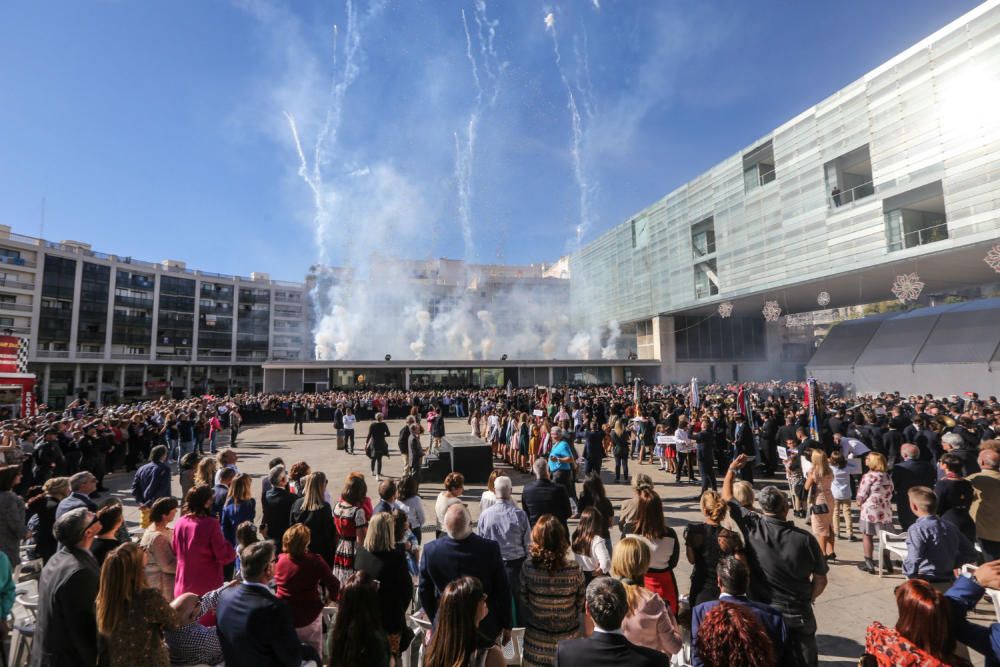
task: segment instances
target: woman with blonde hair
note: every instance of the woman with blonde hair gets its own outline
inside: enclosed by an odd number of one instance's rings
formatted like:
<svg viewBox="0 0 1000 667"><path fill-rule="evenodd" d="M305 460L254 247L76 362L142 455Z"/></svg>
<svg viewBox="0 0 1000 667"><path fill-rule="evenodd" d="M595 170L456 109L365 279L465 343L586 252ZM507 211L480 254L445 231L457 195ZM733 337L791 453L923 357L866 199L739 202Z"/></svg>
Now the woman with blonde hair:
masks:
<svg viewBox="0 0 1000 667"><path fill-rule="evenodd" d="M254 522L256 515L256 500L252 497L251 484L251 477L245 473L239 473L234 479L230 486L222 512L221 521L223 533L229 543L236 546L236 528L245 521Z"/></svg>
<svg viewBox="0 0 1000 667"><path fill-rule="evenodd" d="M628 612L622 623L621 629L626 638L634 644L656 650L671 656L680 651L682 644L681 632L673 615L660 596L643 587L643 582L650 563L651 551L645 540L634 536L629 536L622 539L614 548L611 561L611 575L624 585L628 601Z"/></svg>
<svg viewBox="0 0 1000 667"><path fill-rule="evenodd" d="M809 495L810 500L808 510L810 515L812 531L818 542L822 552L828 560L836 560L835 545L835 535L832 528L832 510L834 503L832 488L834 477L833 470L825 453L822 449L817 448L812 450L810 459L812 467L805 480L805 488Z"/></svg>
<svg viewBox="0 0 1000 667"><path fill-rule="evenodd" d="M179 630L182 621L158 589L146 587L144 573L145 553L136 543L125 543L108 554L101 568L100 584L96 600L96 614L101 664L110 667L131 667L142 664L146 667L170 667L169 653L163 638L163 630Z"/></svg>
<svg viewBox="0 0 1000 667"><path fill-rule="evenodd" d="M373 516L364 538L363 545L358 548L355 561L355 570L366 573L380 583L378 590L378 603L382 627L388 637L391 655L398 657L409 645L402 645L403 634L407 627L406 613L412 600L413 586L404 552L396 548L395 519L390 512L379 512Z"/></svg>
<svg viewBox="0 0 1000 667"><path fill-rule="evenodd" d="M215 478L218 467L216 460L210 457L204 457L199 460L194 476L194 486L206 486L212 489L215 485Z"/></svg>
<svg viewBox="0 0 1000 667"><path fill-rule="evenodd" d="M864 460L869 470L863 475L859 485L856 500L860 508L859 528L863 539L864 562L858 565L860 570L873 574L878 571L874 559L874 539L880 530L892 530L893 514L891 505L894 487L887 471L887 464L885 456L876 452L870 452ZM886 554L881 554L888 571L892 572L891 563Z"/></svg>
<svg viewBox="0 0 1000 667"><path fill-rule="evenodd" d="M169 526L177 516L179 504L174 497L164 497L156 500L151 507L150 516L150 524L142 535L139 545L146 553L146 563L145 570L146 582L149 587L159 589L165 598L172 600L175 581L176 564L177 560L172 546L173 538L173 531Z"/></svg>
<svg viewBox="0 0 1000 667"><path fill-rule="evenodd" d="M704 523L691 523L686 528L684 534L688 562L692 564L691 585L689 596L692 607L707 601L718 599L721 592L718 586L716 574L716 567L722 555L718 537L720 531L724 529L723 523L728 516L728 505L717 491L707 490L701 495L700 506L704 519Z"/></svg>
<svg viewBox="0 0 1000 667"><path fill-rule="evenodd" d="M319 472L306 476L302 484L304 494L293 503L290 513L290 524L304 524L310 531L309 551L320 556L329 567L333 567L336 544L333 515L331 506L324 498L324 493L327 487L327 479L324 473Z"/></svg>

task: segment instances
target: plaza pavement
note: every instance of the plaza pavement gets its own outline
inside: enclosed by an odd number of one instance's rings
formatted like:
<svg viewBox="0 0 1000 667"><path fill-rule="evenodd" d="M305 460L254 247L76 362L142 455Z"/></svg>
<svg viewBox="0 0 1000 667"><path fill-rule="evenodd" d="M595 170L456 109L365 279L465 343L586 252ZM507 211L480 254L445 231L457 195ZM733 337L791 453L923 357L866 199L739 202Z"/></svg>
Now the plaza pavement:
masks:
<svg viewBox="0 0 1000 667"><path fill-rule="evenodd" d="M863 559L860 538L857 542L837 541L838 562L831 564L828 586L815 607L818 627L817 636L822 665L855 665L863 650L866 626L875 619L891 626L897 621L893 589L905 580L899 573L881 579L857 570L856 565ZM288 466L297 461L308 461L313 471L324 471L330 480L330 493L336 497L346 475L353 471L365 472L370 496L377 502L377 485L371 475L369 460L362 453L369 422L359 422L356 429L357 442L354 456L336 450L335 433L331 424L324 422L306 422L303 435L294 435L291 422L243 428L238 441L239 470L254 475L253 496L258 499L257 521L260 520L260 478L267 473L267 462L274 457L282 457ZM687 594L691 569L683 548L683 532L685 523L702 520L697 499L700 486L675 483L653 465L642 465L630 460L630 473L643 472L651 475L664 502L668 521L681 539L681 555L675 573L681 593ZM138 511L130 494L132 475L120 472L106 479L106 486L124 503L129 527L136 528ZM442 487L442 480L424 480L420 490L429 524L424 527L423 543L434 539L434 502ZM402 421L390 420L390 457L383 460L383 476L400 477L404 461L396 449L396 435L402 426ZM632 494L627 484L613 484L613 461L610 471L605 467L602 475L608 494L617 512L620 503ZM479 498L486 486L469 484L464 498L474 519L479 515ZM971 619L985 623L995 620L993 607L982 602ZM529 477L502 466L515 484L515 500L520 504L520 492ZM448 419L448 433L467 433L469 428L463 419ZM179 497L180 488L176 475L173 479L174 494ZM228 431L220 434L219 443L228 443ZM807 520L794 519L797 525L808 529ZM974 655L973 664L983 665L982 656ZM616 543L620 535L615 527L613 539ZM764 486L759 479L755 487Z"/></svg>

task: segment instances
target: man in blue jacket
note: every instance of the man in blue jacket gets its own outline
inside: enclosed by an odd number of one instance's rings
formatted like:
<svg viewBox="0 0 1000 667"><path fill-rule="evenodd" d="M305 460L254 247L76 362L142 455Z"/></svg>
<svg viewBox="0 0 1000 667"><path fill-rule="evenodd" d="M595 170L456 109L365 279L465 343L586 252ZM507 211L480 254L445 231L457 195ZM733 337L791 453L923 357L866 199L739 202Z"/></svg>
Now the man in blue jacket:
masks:
<svg viewBox="0 0 1000 667"><path fill-rule="evenodd" d="M984 594L987 588L1000 590L1000 559L978 567L973 574L960 576L944 595L952 601L952 609L956 619L954 624L956 639L962 643L985 656L987 667L1000 667L1000 623L993 623L988 626L979 625L966 621L966 615L969 610L973 609Z"/></svg>
<svg viewBox="0 0 1000 667"><path fill-rule="evenodd" d="M132 486L132 494L140 510L140 524L143 529L150 524L149 516L152 505L159 498L171 496L171 467L166 463L167 449L164 445L158 445L150 451L150 462L137 469Z"/></svg>
<svg viewBox="0 0 1000 667"><path fill-rule="evenodd" d="M691 640L692 660L695 667L700 667L704 664L699 656L696 641L700 625L709 611L722 603L737 604L745 607L758 618L771 639L777 664L781 665L786 664L785 653L785 646L787 639L787 629L782 614L775 609L763 603L752 601L747 597L749 582L749 570L743 562L730 556L720 559L716 570L719 587L722 592L718 600L712 600L696 606L692 613Z"/></svg>

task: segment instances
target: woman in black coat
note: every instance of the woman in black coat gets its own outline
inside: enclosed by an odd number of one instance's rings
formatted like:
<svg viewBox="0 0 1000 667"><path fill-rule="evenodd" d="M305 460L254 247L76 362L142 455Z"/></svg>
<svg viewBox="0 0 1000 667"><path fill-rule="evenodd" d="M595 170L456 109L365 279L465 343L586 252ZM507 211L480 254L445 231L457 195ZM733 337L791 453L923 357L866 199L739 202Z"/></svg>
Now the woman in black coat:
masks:
<svg viewBox="0 0 1000 667"><path fill-rule="evenodd" d="M390 512L379 512L374 515L368 527L363 546L358 547L355 562L355 570L368 574L380 583L378 590L378 602L383 628L388 637L392 653L397 656L406 648L407 640L400 638L407 633L406 613L412 601L413 593L413 584L408 568L404 552L396 546L395 531L395 522Z"/></svg>

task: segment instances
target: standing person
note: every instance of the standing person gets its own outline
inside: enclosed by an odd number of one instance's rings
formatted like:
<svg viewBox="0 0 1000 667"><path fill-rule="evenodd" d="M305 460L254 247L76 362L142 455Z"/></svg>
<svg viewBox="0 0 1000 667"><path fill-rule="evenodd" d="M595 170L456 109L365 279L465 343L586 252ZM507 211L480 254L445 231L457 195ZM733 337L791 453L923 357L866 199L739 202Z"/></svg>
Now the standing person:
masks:
<svg viewBox="0 0 1000 667"><path fill-rule="evenodd" d="M773 486L766 486L757 493L761 514L746 509L734 502L729 503L729 510L746 537L748 546L755 555L754 570L751 575L752 599L769 604L782 614L788 630L788 655L795 665L814 665L818 663L818 651L816 641L816 622L812 606L826 587L829 567L814 537L787 520L789 505L786 495ZM731 463L723 483L723 500L733 500L733 485L736 469L748 463L748 458L742 455Z"/></svg>
<svg viewBox="0 0 1000 667"><path fill-rule="evenodd" d="M900 451L902 460L894 465L891 472L891 478L894 489L894 499L900 525L905 532L916 520L910 509L908 494L909 489L917 486L934 487L937 477L937 472L933 464L929 461L921 460L921 452L918 445L908 443L901 446Z"/></svg>
<svg viewBox="0 0 1000 667"><path fill-rule="evenodd" d="M178 476L181 489L181 497L185 497L188 490L195 485L196 475L196 468L199 462L199 455L195 452L190 452L182 456L178 466Z"/></svg>
<svg viewBox="0 0 1000 667"><path fill-rule="evenodd" d="M842 517L846 525L847 539L852 542L856 540L853 530L851 478L848 462L841 451L835 449L831 454L829 459L833 475L833 481L831 488L834 501L833 516L833 533L835 539L840 537L840 521Z"/></svg>
<svg viewBox="0 0 1000 667"><path fill-rule="evenodd" d="M592 667L616 667L623 665L646 667L668 667L670 658L655 650L634 644L623 633L623 622L629 610L629 602L624 586L618 581L609 577L601 577L591 582L586 588L585 597L586 617L593 625L595 631L590 637L561 641L557 648L555 665L588 665Z"/></svg>
<svg viewBox="0 0 1000 667"><path fill-rule="evenodd" d="M96 504L89 495L96 490L97 480L91 473L84 471L74 474L69 480L71 494L62 500L57 507L55 515L57 519L69 510L83 507L95 513L98 508Z"/></svg>
<svg viewBox="0 0 1000 667"><path fill-rule="evenodd" d="M951 607L957 600L949 594L944 596L926 581L912 579L895 588L898 620L894 628L890 628L875 620L866 630L865 653L873 657L878 666L895 667L899 665L967 665L967 661L956 655L956 635L961 636L960 623ZM962 577L959 582L972 581ZM954 587L966 586L963 582Z"/></svg>
<svg viewBox="0 0 1000 667"><path fill-rule="evenodd" d="M177 427L179 442L179 451L181 458L187 454L195 451L195 444L196 438L195 429L195 425L187 412L182 411L179 416L177 423Z"/></svg>
<svg viewBox="0 0 1000 667"><path fill-rule="evenodd" d="M589 476L595 473L599 478L602 464L605 454L603 443L604 441L604 434L596 420L591 420L586 432L583 456L585 463L584 475Z"/></svg>
<svg viewBox="0 0 1000 667"><path fill-rule="evenodd" d="M971 543L976 544L976 527L970 513L970 509L975 498L975 490L971 483L962 477L965 466L961 458L951 453L947 453L940 458L938 465L944 472L944 477L938 480L934 487L934 491L937 498L937 511L941 518L954 524Z"/></svg>
<svg viewBox="0 0 1000 667"><path fill-rule="evenodd" d="M611 431L612 449L612 453L615 461L615 483L619 483L622 475L627 484L629 480L628 462L629 458L629 445L627 433L623 425L623 419L616 419L613 427Z"/></svg>
<svg viewBox="0 0 1000 667"><path fill-rule="evenodd" d="M421 469L424 454L420 438L420 427L418 423L414 423L409 426L410 433L407 446L407 452L408 474L416 476L418 480L420 479Z"/></svg>
<svg viewBox="0 0 1000 667"><path fill-rule="evenodd" d="M994 449L981 449L978 459L981 471L966 478L975 489L975 498L970 509L970 514L974 520L977 538L986 562L1000 559L1000 452Z"/></svg>
<svg viewBox="0 0 1000 667"><path fill-rule="evenodd" d="M637 535L649 540L651 547L651 557L650 566L644 579L644 586L660 596L676 616L679 600L678 590L673 571L679 559L679 541L675 531L665 523L663 504L658 494L650 489L643 488L639 492L639 504L637 510L635 530Z"/></svg>
<svg viewBox="0 0 1000 667"><path fill-rule="evenodd" d="M529 559L523 564L520 596L523 601L525 628L523 655L523 664L529 667L539 667L554 665L557 646L561 641L575 638L581 635L580 617L584 609L584 575L575 560L568 560L569 544L566 530L556 518L550 515L543 515L532 529L532 544Z"/></svg>
<svg viewBox="0 0 1000 667"><path fill-rule="evenodd" d="M221 517L222 532L228 542L235 548L237 544L236 535L236 528L245 521L255 522L256 516L256 500L252 497L251 478L247 473L240 473L235 478L229 489Z"/></svg>
<svg viewBox="0 0 1000 667"><path fill-rule="evenodd" d="M102 565L107 555L123 543L115 536L124 522L122 507L118 501L112 501L97 512L97 517L100 527L100 531L91 546L91 552L99 564Z"/></svg>
<svg viewBox="0 0 1000 667"><path fill-rule="evenodd" d="M522 506L529 519L529 523L533 526L542 515L550 514L556 517L568 531L568 520L572 512L569 497L564 487L554 482L549 479L549 463L543 458L539 458L531 465L536 479L524 487L522 493Z"/></svg>
<svg viewBox="0 0 1000 667"><path fill-rule="evenodd" d="M213 493L209 487L199 486L189 491L183 505L181 518L174 525L173 550L177 558L175 578L174 597L189 592L201 595L220 587L224 581L224 568L235 560L236 554L231 544L227 542L220 529L219 522L212 513ZM206 616L201 620L204 625L214 625L214 616Z"/></svg>
<svg viewBox="0 0 1000 667"><path fill-rule="evenodd" d="M380 585L365 572L360 571L354 573L342 587L336 620L327 640L327 653L330 667L351 667L363 665L367 667L390 667L391 655L387 637L381 626L379 609L377 604Z"/></svg>
<svg viewBox="0 0 1000 667"><path fill-rule="evenodd" d="M507 664L500 648L494 645L481 646L479 626L489 613L488 600L481 583L476 577L464 576L449 583L442 594L436 627L431 639L424 662L424 667L453 667L457 665L468 665L478 667L503 667Z"/></svg>
<svg viewBox="0 0 1000 667"><path fill-rule="evenodd" d="M623 584L627 600L627 611L621 627L623 634L630 642L670 655L678 653L683 645L681 631L673 615L660 596L642 586L650 561L651 551L646 540L633 536L626 536L616 546L612 554L611 575Z"/></svg>
<svg viewBox="0 0 1000 667"><path fill-rule="evenodd" d="M807 476L805 485L811 499L809 507L812 531L818 542L822 552L828 560L836 560L835 545L835 535L832 529L832 506L834 501L832 487L834 475L824 450L816 448L812 450L811 457L812 468Z"/></svg>
<svg viewBox="0 0 1000 667"><path fill-rule="evenodd" d="M265 493L262 502L262 517L261 528L265 533L267 538L273 540L276 545L283 544L283 535L290 524L292 507L298 498L287 490L288 478L283 464L277 464L270 469L268 475L269 487Z"/></svg>
<svg viewBox="0 0 1000 667"><path fill-rule="evenodd" d="M303 658L303 649L296 634L291 611L287 605L272 594L268 586L275 574L275 547L271 541L260 541L245 547L240 554L243 582L222 592L217 610L218 620L217 629L227 665L250 665L266 667L288 667L300 665Z"/></svg>
<svg viewBox="0 0 1000 667"><path fill-rule="evenodd" d="M27 533L24 500L12 490L19 484L21 477L21 467L17 465L7 465L0 467L0 551L6 554L13 567L21 562L20 553L20 543Z"/></svg>
<svg viewBox="0 0 1000 667"><path fill-rule="evenodd" d="M100 651L102 658L101 664L110 667L131 667L139 664L154 667L170 667L169 653L162 634L163 630L179 630L182 621L157 588L146 587L143 571L145 557L142 549L134 543L127 543L110 553L102 566L95 607Z"/></svg>
<svg viewBox="0 0 1000 667"><path fill-rule="evenodd" d="M31 667L77 667L81 665L96 665L98 660L97 629L94 601L98 594L100 575L99 567L90 552L90 546L99 529L95 514L84 508L76 508L56 519L54 534L61 547L43 568L38 586L39 596L35 633L31 650Z"/></svg>
<svg viewBox="0 0 1000 667"><path fill-rule="evenodd" d="M400 501L405 508L410 526L418 545L422 543L422 529L426 520L422 500L419 494L419 483L415 477L411 476L406 476L401 480L400 487Z"/></svg>
<svg viewBox="0 0 1000 667"><path fill-rule="evenodd" d="M445 410L441 410L437 412L436 417L431 423L430 427L431 443L431 447L440 450L442 441L446 435L445 422Z"/></svg>
<svg viewBox="0 0 1000 667"><path fill-rule="evenodd" d="M566 490L567 497L576 500L576 493L573 475L573 467L576 463L576 453L570 441L571 434L559 427L552 427L552 437L555 443L549 452L548 458L549 474L554 482L563 486Z"/></svg>
<svg viewBox="0 0 1000 667"><path fill-rule="evenodd" d="M232 407L229 412L230 445L230 447L235 448L237 447L237 440L241 424L242 424L242 417L239 411L236 407Z"/></svg>
<svg viewBox="0 0 1000 667"><path fill-rule="evenodd" d="M37 518L37 523L34 530L35 552L46 563L57 550L59 545L53 534L57 508L60 502L70 494L69 477L55 477L47 480L43 486L43 495L37 496L30 501L27 509L34 511ZM9 512L4 512L4 516L9 516Z"/></svg>
<svg viewBox="0 0 1000 667"><path fill-rule="evenodd" d="M857 494L857 502L860 508L860 530L863 538L864 562L857 567L863 571L873 574L878 572L874 558L874 540L880 530L893 530L891 502L893 494L893 486L888 474L885 456L877 452L871 452L866 456L867 473L862 477ZM884 564L884 569L890 573L893 571L892 566L887 554L880 554Z"/></svg>
<svg viewBox="0 0 1000 667"><path fill-rule="evenodd" d="M753 437L752 428L747 422L746 416L739 412L735 417L735 425L733 433L733 445L734 457L742 454L746 456L751 460L751 464L743 467L740 472L742 480L752 484L754 480L754 469L757 456L756 448Z"/></svg>
<svg viewBox="0 0 1000 667"><path fill-rule="evenodd" d="M282 552L278 558L274 574L275 596L289 605L296 633L300 641L314 648L318 654L322 652L323 641L322 614L325 600L336 601L340 586L329 566L319 555L309 552L307 548L311 540L309 528L302 524L295 524L283 534Z"/></svg>
<svg viewBox="0 0 1000 667"><path fill-rule="evenodd" d="M502 475L496 478L494 485L497 498L496 502L480 515L477 524L477 534L484 538L492 540L499 545L510 589L515 596L514 616L516 624L521 603L516 598L520 591L520 573L531 546L531 527L526 513L517 507L512 498L512 482L509 477Z"/></svg>
<svg viewBox="0 0 1000 667"><path fill-rule="evenodd" d="M606 523L599 511L592 507L588 507L581 512L578 526L574 531L571 538L571 546L574 556L584 575L585 582L589 584L595 577L606 575L610 572L611 556L608 546L609 538L605 535Z"/></svg>
<svg viewBox="0 0 1000 667"><path fill-rule="evenodd" d="M365 536L364 543L358 550L355 564L358 571L368 573L374 580L379 581L378 598L382 628L387 636L391 652L396 660L408 646L412 635L407 626L406 613L413 599L413 585L405 554L396 547L394 519L390 513L382 512L374 515Z"/></svg>
<svg viewBox="0 0 1000 667"><path fill-rule="evenodd" d="M310 529L309 551L320 556L332 569L334 565L334 556L336 548L336 533L332 508L325 498L328 482L324 473L318 472L306 477L302 496L293 502L290 512L290 525L301 523Z"/></svg>
<svg viewBox="0 0 1000 667"><path fill-rule="evenodd" d="M377 412L375 415L375 421L370 424L365 443L365 453L370 458L372 474L379 480L382 468L382 458L389 455L388 440L391 431L383 421L381 413ZM351 437L352 445L351 452L353 455L353 428Z"/></svg>
<svg viewBox="0 0 1000 667"><path fill-rule="evenodd" d="M304 434L304 423L306 415L306 407L300 396L296 396L291 406L291 410L294 422L293 425L293 434Z"/></svg>
<svg viewBox="0 0 1000 667"><path fill-rule="evenodd" d="M718 537L723 528L722 524L728 517L728 505L717 492L708 490L700 497L700 507L705 523L690 523L685 530L686 557L692 565L691 582L689 596L692 606L718 598L720 591L717 585L716 569L719 560L722 556Z"/></svg>
<svg viewBox="0 0 1000 667"><path fill-rule="evenodd" d="M173 496L159 499L153 503L150 514L150 524L142 535L139 545L146 553L145 576L147 586L159 590L165 599L172 600L175 583L176 555L173 551L173 531L169 526L176 517L179 504Z"/></svg>
<svg viewBox="0 0 1000 667"><path fill-rule="evenodd" d="M717 491L717 486L714 469L714 460L717 437L711 426L711 422L707 416L700 421L701 428L696 437L696 454L701 482L701 489L703 493L707 490Z"/></svg>
<svg viewBox="0 0 1000 667"><path fill-rule="evenodd" d="M134 477L132 487L132 495L138 505L140 513L140 527L144 529L150 524L150 512L152 505L157 499L171 496L171 470L167 461L167 448L162 445L158 445L150 450L150 461L139 468Z"/></svg>
<svg viewBox="0 0 1000 667"><path fill-rule="evenodd" d="M425 545L420 565L418 592L420 601L430 620L435 619L441 594L448 583L462 576L475 576L482 582L488 599L492 602L488 615L479 628L490 643L502 635L501 645L509 640L512 625L511 606L511 592L509 588L499 545L473 533L470 514L463 504L450 507L445 517L444 527L446 535Z"/></svg>
<svg viewBox="0 0 1000 667"><path fill-rule="evenodd" d="M357 543L364 541L367 528L367 518L362 505L367 497L367 486L362 475L349 475L342 490L340 499L333 510L334 523L339 540L334 558L333 572L344 585L356 569L354 565Z"/></svg>
<svg viewBox="0 0 1000 667"><path fill-rule="evenodd" d="M351 408L346 407L343 417L343 430L345 446L346 451L352 455L354 454L355 436L355 427L357 420Z"/></svg>
<svg viewBox="0 0 1000 667"><path fill-rule="evenodd" d="M444 518L448 508L455 504L463 504L461 497L464 492L464 476L458 472L452 472L447 475L443 483L444 489L439 494L435 503L435 512L438 526L437 537L440 537L443 533Z"/></svg>
<svg viewBox="0 0 1000 667"><path fill-rule="evenodd" d="M972 542L967 539L954 524L935 515L937 497L928 487L911 487L908 493L912 511L917 518L908 530L906 540L907 552L903 562L903 573L909 578L920 578L938 586L941 591L954 580L954 572L964 564L976 562L977 554Z"/></svg>

